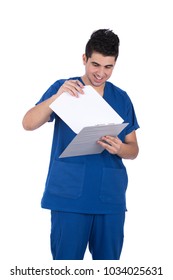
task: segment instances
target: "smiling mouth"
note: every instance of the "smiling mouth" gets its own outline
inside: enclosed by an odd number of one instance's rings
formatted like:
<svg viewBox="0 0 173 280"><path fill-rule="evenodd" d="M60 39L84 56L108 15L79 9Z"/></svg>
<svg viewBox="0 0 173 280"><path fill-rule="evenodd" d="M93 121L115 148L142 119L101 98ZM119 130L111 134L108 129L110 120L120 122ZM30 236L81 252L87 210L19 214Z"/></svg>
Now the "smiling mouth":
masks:
<svg viewBox="0 0 173 280"><path fill-rule="evenodd" d="M101 81L103 80L104 79L97 76L94 76L95 80L100 81Z"/></svg>

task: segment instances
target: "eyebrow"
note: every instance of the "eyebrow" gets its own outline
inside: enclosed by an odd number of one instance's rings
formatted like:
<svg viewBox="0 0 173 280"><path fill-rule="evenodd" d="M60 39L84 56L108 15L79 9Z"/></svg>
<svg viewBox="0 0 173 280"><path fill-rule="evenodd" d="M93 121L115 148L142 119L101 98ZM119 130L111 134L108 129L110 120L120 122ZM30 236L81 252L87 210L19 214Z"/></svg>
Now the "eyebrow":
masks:
<svg viewBox="0 0 173 280"><path fill-rule="evenodd" d="M109 65L104 65L104 67L113 67L115 65L111 64L107 64ZM100 66L102 65L94 61L90 62L93 64L98 64L96 65Z"/></svg>

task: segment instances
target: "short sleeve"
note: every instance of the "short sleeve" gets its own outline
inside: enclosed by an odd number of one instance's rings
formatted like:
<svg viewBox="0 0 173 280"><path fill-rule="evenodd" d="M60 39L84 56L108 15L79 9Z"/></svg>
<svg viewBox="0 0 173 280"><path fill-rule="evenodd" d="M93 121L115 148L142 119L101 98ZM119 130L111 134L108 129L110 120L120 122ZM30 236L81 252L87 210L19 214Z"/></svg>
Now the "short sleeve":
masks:
<svg viewBox="0 0 173 280"><path fill-rule="evenodd" d="M136 115L133 104L132 103L129 97L128 100L127 109L127 113L126 117L127 117L125 121L129 123L129 124L126 129L126 135L139 128L139 126Z"/></svg>
<svg viewBox="0 0 173 280"><path fill-rule="evenodd" d="M40 99L35 105L37 105L46 100L50 98L52 95L56 94L61 85L63 84L65 80L59 80L57 81L49 87L47 91L44 93ZM56 114L53 112L50 116L49 122L52 122L55 118Z"/></svg>

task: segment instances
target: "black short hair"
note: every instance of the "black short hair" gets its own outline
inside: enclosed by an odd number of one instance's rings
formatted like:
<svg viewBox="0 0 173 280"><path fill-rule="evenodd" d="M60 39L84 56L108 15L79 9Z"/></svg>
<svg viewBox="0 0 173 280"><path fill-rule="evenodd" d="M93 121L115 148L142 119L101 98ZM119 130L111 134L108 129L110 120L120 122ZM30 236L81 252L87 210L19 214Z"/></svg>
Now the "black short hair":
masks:
<svg viewBox="0 0 173 280"><path fill-rule="evenodd" d="M116 61L119 53L119 42L120 44L119 38L112 30L108 29L100 29L98 30L97 30L92 33L90 38L86 45L85 52L88 61L89 56L90 57L91 57L93 52L97 52L105 56L114 56Z"/></svg>

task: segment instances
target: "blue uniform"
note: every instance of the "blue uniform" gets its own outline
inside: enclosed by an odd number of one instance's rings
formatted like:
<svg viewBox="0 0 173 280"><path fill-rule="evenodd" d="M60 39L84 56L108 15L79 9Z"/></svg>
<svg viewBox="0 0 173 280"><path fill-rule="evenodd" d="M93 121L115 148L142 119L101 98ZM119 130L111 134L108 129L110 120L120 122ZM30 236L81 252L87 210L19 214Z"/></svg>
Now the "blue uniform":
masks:
<svg viewBox="0 0 173 280"><path fill-rule="evenodd" d="M119 156L110 154L108 151L104 150L101 154L80 156L65 158L59 158L59 156L76 135L67 124L54 113L52 113L50 121L55 120L54 132L52 146L49 169L48 171L45 189L41 203L43 208L51 209L54 214L57 212L75 213L96 215L105 214L117 215L117 213L124 213L126 210L126 192L128 181L127 172L122 160ZM105 85L103 97L114 110L123 118L124 122L130 123L127 126L118 136L123 142L126 135L139 128L132 102L126 92L107 81ZM58 80L47 90L38 103L39 103L47 99L56 93L65 80ZM73 79L82 81L80 77L74 77Z"/></svg>

